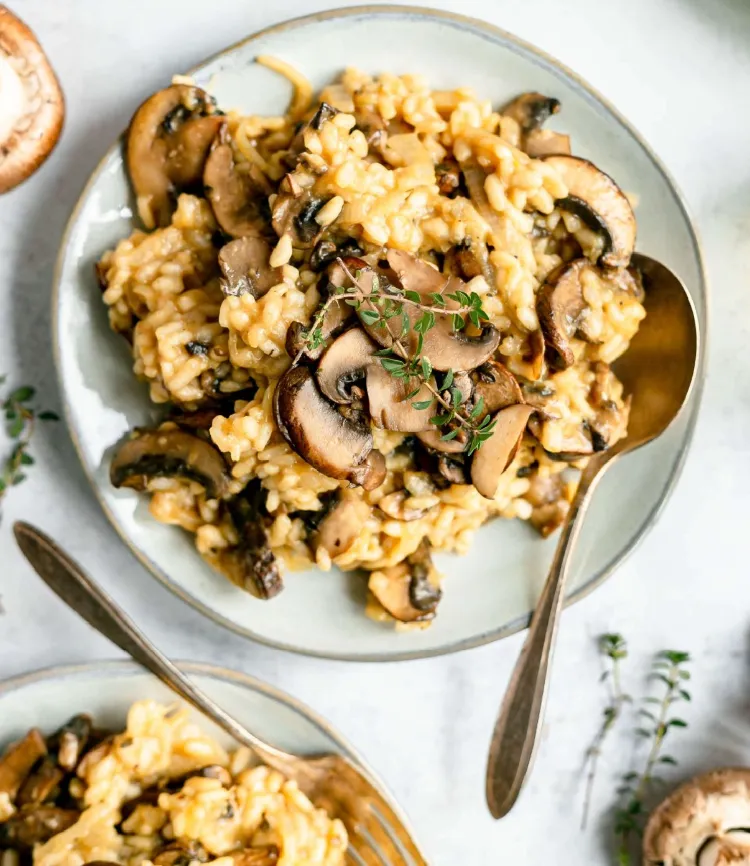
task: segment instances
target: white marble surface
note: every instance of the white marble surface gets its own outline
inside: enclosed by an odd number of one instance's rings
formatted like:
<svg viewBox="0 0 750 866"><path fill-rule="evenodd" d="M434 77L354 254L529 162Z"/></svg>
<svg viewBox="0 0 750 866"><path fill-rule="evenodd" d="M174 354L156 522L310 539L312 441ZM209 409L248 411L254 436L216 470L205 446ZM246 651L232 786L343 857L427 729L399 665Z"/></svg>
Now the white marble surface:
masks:
<svg viewBox="0 0 750 866"><path fill-rule="evenodd" d="M354 665L303 659L252 645L216 627L167 593L132 559L98 510L62 425L45 426L34 440L38 463L5 503L0 531L0 585L5 613L0 619L0 678L50 664L110 657L116 652L59 604L34 576L11 542L12 520L30 519L60 538L171 656L209 660L248 671L281 686L320 710L367 754L413 817L434 863L609 864L608 817L617 775L634 760L630 718L610 740L602 764L590 828L580 833L583 754L598 725L603 704L594 637L605 630L620 630L631 640L632 654L626 674L631 690L640 692L650 656L665 645L694 653L694 704L684 712L690 723L670 749L681 762L669 777L675 781L693 770L749 760L747 510L750 481L750 293L750 123L745 100L750 87L750 7L742 0L572 0L564 5L554 0L465 0L452 8L500 24L558 57L593 83L633 121L666 162L689 199L705 244L713 295L709 375L702 416L687 467L663 518L642 546L609 582L566 614L558 647L545 736L532 778L512 816L492 823L484 806L483 777L487 743L502 690L520 646L520 636L458 656L391 665ZM33 179L0 201L0 367L15 384L35 384L43 407L60 408L50 349L49 296L54 255L65 220L90 170L144 96L181 70L248 33L276 21L327 7L325 3L279 0L273 4L171 0L10 0L39 34L61 78L68 104L66 129L55 155Z"/></svg>

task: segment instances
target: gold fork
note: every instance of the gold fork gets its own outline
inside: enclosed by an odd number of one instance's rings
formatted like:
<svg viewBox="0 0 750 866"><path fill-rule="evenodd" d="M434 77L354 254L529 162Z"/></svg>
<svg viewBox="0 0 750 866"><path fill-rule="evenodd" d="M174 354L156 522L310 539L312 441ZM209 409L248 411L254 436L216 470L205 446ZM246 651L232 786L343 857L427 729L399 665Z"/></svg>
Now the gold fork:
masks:
<svg viewBox="0 0 750 866"><path fill-rule="evenodd" d="M349 835L347 862L361 866L427 866L427 861L419 849L404 819L366 775L343 756L335 754L307 757L293 755L267 743L249 731L207 696L153 645L116 604L54 541L29 524L18 522L14 525L15 537L21 550L42 579L62 600L92 626L155 675L174 691L228 733L238 742L252 749L263 762L295 781L312 802L343 822Z"/></svg>

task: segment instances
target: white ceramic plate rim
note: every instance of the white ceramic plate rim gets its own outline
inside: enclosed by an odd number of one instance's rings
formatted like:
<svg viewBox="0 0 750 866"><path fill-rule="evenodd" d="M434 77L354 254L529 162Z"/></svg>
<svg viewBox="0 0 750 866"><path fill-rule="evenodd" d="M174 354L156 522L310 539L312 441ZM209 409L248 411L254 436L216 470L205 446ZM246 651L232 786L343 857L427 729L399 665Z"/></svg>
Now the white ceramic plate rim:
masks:
<svg viewBox="0 0 750 866"><path fill-rule="evenodd" d="M425 7L389 4L353 6L300 16L260 30L207 58L188 71L188 75L242 46L267 36L316 22L356 16L405 14L440 20L485 31L487 35L524 54L529 54L561 76L571 80L590 97L605 107L617 124L639 144L656 169L666 181L690 231L692 248L698 265L701 296L696 302L702 325L698 347L699 356L689 405L685 409L690 415L673 469L657 502L626 546L603 568L565 598L565 607L585 597L608 578L631 554L658 520L681 474L694 434L706 376L707 334L709 327L709 286L701 244L696 227L685 198L666 167L643 137L607 99L574 71L530 43L494 25L472 17ZM121 147L121 138L106 153L88 180L68 221L62 239L55 270L52 295L52 334L53 350L66 422L81 464L96 497L117 534L146 569L174 594L215 622L242 636L262 644L301 655L344 661L370 662L401 661L433 657L478 647L512 635L528 627L532 613L520 616L501 626L476 636L437 647L390 653L344 653L303 648L261 636L218 613L178 585L125 535L98 489L93 473L84 458L74 417L65 395L59 346L60 332L57 311L65 252L82 206L113 151Z"/></svg>

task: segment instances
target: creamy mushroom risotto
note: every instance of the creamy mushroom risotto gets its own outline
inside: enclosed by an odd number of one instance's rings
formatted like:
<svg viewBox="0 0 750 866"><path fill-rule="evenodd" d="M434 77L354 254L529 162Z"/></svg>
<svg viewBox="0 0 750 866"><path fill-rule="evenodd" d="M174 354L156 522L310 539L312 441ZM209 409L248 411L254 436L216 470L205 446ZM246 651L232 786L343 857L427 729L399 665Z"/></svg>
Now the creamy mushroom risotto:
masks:
<svg viewBox="0 0 750 866"><path fill-rule="evenodd" d="M343 824L312 805L296 785L272 769L254 762L248 748L228 752L190 720L187 710L146 700L132 705L124 732L109 735L94 728L89 716L80 713L46 739L36 727L8 748L0 760L0 856L3 864L43 866L142 866L196 866L207 863L219 866L339 866L343 864L348 838Z"/></svg>
<svg viewBox="0 0 750 866"><path fill-rule="evenodd" d="M112 483L148 491L152 516L192 532L201 555L238 585L267 600L283 589L282 567L360 570L368 576L371 616L422 625L435 617L442 581L431 562L432 550L467 552L477 529L491 517L522 518L546 536L562 523L575 489L576 473L591 454L611 446L626 433L629 403L609 365L626 350L645 313L640 277L629 266L637 232L631 204L612 179L592 163L572 155L569 137L542 127L561 106L555 98L527 92L499 109L467 88L435 91L418 75L367 75L352 68L314 97L306 80L280 61L260 56L257 61L287 75L296 87L292 105L283 117L223 114L208 93L182 79L151 97L135 113L127 137L127 163L143 227L104 254L97 268L112 327L132 345L135 373L168 412L159 428L134 431L113 457Z"/></svg>

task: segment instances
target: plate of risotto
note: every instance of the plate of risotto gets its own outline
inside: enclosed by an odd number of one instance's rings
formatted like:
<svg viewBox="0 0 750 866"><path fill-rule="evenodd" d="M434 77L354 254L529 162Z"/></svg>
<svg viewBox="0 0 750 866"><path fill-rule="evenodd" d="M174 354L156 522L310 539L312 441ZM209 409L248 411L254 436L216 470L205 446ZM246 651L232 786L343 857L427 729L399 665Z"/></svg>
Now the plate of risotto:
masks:
<svg viewBox="0 0 750 866"><path fill-rule="evenodd" d="M631 398L617 378L617 363L648 312L648 296L630 258L636 246L679 272L705 322L706 293L698 241L679 194L658 160L616 110L557 62L491 26L447 13L381 6L318 14L265 30L135 101L129 128L95 171L70 222L62 247L56 283L56 353L71 431L98 497L119 533L148 568L179 595L219 622L257 640L310 654L351 659L394 659L430 655L488 642L524 627L586 460L626 436ZM651 525L675 482L691 436L701 390L668 434L611 471L597 492L577 555L571 599L582 596L612 571Z"/></svg>
<svg viewBox="0 0 750 866"><path fill-rule="evenodd" d="M256 761L248 748L234 746L226 734L177 700L164 685L129 661L51 669L0 684L0 848L5 866L81 866L88 863L166 866L181 864L215 864L219 866L344 866L348 836L344 824L313 805L292 780ZM185 665L197 682L239 720L264 732L269 741L300 754L339 753L368 769L350 746L307 708L278 691L244 675L206 665Z"/></svg>

